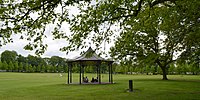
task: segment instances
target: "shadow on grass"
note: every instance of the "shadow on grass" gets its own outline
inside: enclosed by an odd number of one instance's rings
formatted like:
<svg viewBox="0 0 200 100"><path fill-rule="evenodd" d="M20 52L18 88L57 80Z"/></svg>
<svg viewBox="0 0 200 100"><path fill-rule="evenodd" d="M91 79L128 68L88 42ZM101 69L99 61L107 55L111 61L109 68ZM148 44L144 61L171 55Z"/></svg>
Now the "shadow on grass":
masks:
<svg viewBox="0 0 200 100"><path fill-rule="evenodd" d="M149 81L162 82L200 82L200 80L194 80L180 79L170 79L166 80L158 79L131 79L134 81ZM127 81L128 83L128 80Z"/></svg>
<svg viewBox="0 0 200 100"><path fill-rule="evenodd" d="M193 80L181 79L170 79L165 81L179 82L195 82L200 83L200 80Z"/></svg>

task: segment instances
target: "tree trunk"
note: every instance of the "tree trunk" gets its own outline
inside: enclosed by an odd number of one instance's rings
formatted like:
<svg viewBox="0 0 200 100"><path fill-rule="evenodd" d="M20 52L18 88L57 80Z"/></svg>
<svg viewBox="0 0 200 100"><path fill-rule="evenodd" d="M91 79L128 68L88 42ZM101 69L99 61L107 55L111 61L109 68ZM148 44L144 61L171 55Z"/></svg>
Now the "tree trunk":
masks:
<svg viewBox="0 0 200 100"><path fill-rule="evenodd" d="M163 80L168 80L166 73L163 72Z"/></svg>
<svg viewBox="0 0 200 100"><path fill-rule="evenodd" d="M163 74L163 80L168 80L167 75L166 67L161 67Z"/></svg>

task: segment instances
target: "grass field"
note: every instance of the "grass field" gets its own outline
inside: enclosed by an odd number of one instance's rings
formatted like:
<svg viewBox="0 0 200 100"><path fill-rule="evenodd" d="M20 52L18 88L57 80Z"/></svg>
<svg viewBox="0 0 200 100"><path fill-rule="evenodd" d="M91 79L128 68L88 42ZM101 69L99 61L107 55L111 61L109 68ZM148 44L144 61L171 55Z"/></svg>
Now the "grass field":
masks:
<svg viewBox="0 0 200 100"><path fill-rule="evenodd" d="M58 73L8 73L2 72L4 73L0 73L0 100L78 100L134 100L175 100L200 100L200 76L184 75L170 75L167 77L171 80L165 81L161 80L163 76L159 75L114 75L114 81L117 84L99 85L69 85L65 84L66 82L66 76L60 77ZM128 89L128 80L134 80L134 86L135 92L127 92L126 89ZM78 81L78 74L74 74L73 77L74 77L73 81ZM107 75L103 75L103 81L107 81ZM93 75L88 73L89 80Z"/></svg>

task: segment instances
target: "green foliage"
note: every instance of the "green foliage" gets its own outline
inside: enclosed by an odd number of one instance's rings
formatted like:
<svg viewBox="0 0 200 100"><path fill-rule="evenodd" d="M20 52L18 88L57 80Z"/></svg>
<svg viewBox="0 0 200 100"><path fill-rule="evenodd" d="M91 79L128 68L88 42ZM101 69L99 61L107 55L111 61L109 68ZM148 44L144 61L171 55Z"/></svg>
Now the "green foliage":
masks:
<svg viewBox="0 0 200 100"><path fill-rule="evenodd" d="M27 58L19 54L17 58L18 63L19 62L22 62L24 64L28 62L27 60L29 60Z"/></svg>
<svg viewBox="0 0 200 100"><path fill-rule="evenodd" d="M0 70L2 70L2 62L0 60Z"/></svg>
<svg viewBox="0 0 200 100"><path fill-rule="evenodd" d="M23 65L23 69L25 72L29 72L29 67L30 67L28 63L26 63L24 67Z"/></svg>
<svg viewBox="0 0 200 100"><path fill-rule="evenodd" d="M52 64L52 60L49 58L43 58L36 56L28 55L28 57L25 57L21 55L17 55L17 61L13 62L11 62L15 65L8 66L8 68L9 70L13 68L13 71L23 72L62 72L60 71L64 72L66 69L66 64L65 59L57 56L56 57L52 57L52 58L56 58L56 60L53 60L53 64L54 63L60 66L59 68L56 66L52 67L51 70L52 71L49 71L49 67L48 64ZM31 65L32 67L29 66Z"/></svg>
<svg viewBox="0 0 200 100"><path fill-rule="evenodd" d="M6 62L1 62L1 70L6 70L7 69L7 65Z"/></svg>
<svg viewBox="0 0 200 100"><path fill-rule="evenodd" d="M49 64L56 67L56 69L54 70L58 71L62 69L63 71L64 69L62 68L66 67L66 64L65 59L58 56L52 56L49 60ZM60 68L59 69L59 67L60 67Z"/></svg>
<svg viewBox="0 0 200 100"><path fill-rule="evenodd" d="M8 69L7 70L12 72L14 68L14 66L12 62L10 61L8 65Z"/></svg>
<svg viewBox="0 0 200 100"><path fill-rule="evenodd" d="M13 42L11 35L13 34L17 34L21 35L20 39L24 39L29 41L27 45L23 48L30 50L36 49L36 54L42 54L47 48L47 44L43 44L43 39L47 37L44 33L46 29L46 26L50 24L55 24L54 32L53 30L52 33L54 37L54 39L64 38L65 36L64 32L62 32L59 30L63 24L63 23L68 21L69 14L68 13L69 6L73 6L73 5L81 3L81 1L85 1L82 3L90 2L90 0L38 0L20 0L22 1L14 0L10 0L9 2L6 0L1 0L0 3L0 21L1 23L0 28L1 42L0 44L1 46L8 43Z"/></svg>
<svg viewBox="0 0 200 100"><path fill-rule="evenodd" d="M41 66L46 66L47 62L45 62L45 60L43 58L35 56L29 55L28 54L27 60L28 64L33 65L31 66L36 66L36 72L40 72L41 68Z"/></svg>
<svg viewBox="0 0 200 100"><path fill-rule="evenodd" d="M23 63L21 61L19 64L18 72L22 72L23 70Z"/></svg>
<svg viewBox="0 0 200 100"><path fill-rule="evenodd" d="M17 57L17 52L15 51L11 51L7 50L3 52L2 52L1 56L1 60L2 62L6 61L7 63L14 62L16 61Z"/></svg>
<svg viewBox="0 0 200 100"><path fill-rule="evenodd" d="M41 70L41 66L36 66L36 72L40 72Z"/></svg>
<svg viewBox="0 0 200 100"><path fill-rule="evenodd" d="M44 65L40 66L40 69L41 67L40 72L43 72L41 73L45 72L45 66Z"/></svg>
<svg viewBox="0 0 200 100"><path fill-rule="evenodd" d="M63 65L61 66L52 66L52 64L50 64L50 59L52 58L43 58L31 56L37 60L38 59L45 61L45 63L39 63L43 65L33 66L32 65L27 63L29 62L27 58L28 57L23 57L22 55L18 55L17 59L18 57L22 58L25 60L20 60L13 62L11 62L7 63L6 61L2 62L0 62L0 70L3 71L25 72L42 72L40 73L47 72L60 72L65 72L67 71L67 67L64 63L65 59L58 57L61 61L57 60L58 61L54 60L55 64L59 65ZM138 64L132 64L132 61L128 60L130 61L124 61L119 64L115 63L113 65L113 69L112 69L114 73L121 74L162 74L162 70L156 66L153 66L141 64L137 65ZM191 74L195 75L200 74L200 69L195 62L193 63L178 63L177 61L177 64L175 63L170 64L168 68L167 69L168 74L173 74L171 75L178 74ZM96 67L94 66L85 66L85 69L84 69L86 73L96 73ZM106 73L108 72L108 68L107 66L103 64L101 69L102 73ZM79 73L79 68L78 66L74 66L72 71L78 73ZM17 62L20 61L22 62Z"/></svg>
<svg viewBox="0 0 200 100"><path fill-rule="evenodd" d="M50 72L50 67L52 66L48 65L46 66L45 67L45 72Z"/></svg>
<svg viewBox="0 0 200 100"><path fill-rule="evenodd" d="M14 66L13 71L17 72L19 68L19 67L17 60L14 64Z"/></svg>
<svg viewBox="0 0 200 100"><path fill-rule="evenodd" d="M36 72L36 66L32 66L32 72Z"/></svg>
<svg viewBox="0 0 200 100"><path fill-rule="evenodd" d="M175 74L176 70L174 69L176 69L174 65L175 64L170 64L169 71L168 69L169 72L167 73L172 75Z"/></svg>
<svg viewBox="0 0 200 100"><path fill-rule="evenodd" d="M8 65L6 61L4 61L2 65L2 70L8 70Z"/></svg>
<svg viewBox="0 0 200 100"><path fill-rule="evenodd" d="M89 5L86 9L83 4L79 6L80 14L79 14L70 20L71 31L75 33L71 35L68 40L70 45L62 49L70 51L79 48L86 47L88 43L84 40L91 40L98 48L102 42L111 42L109 37L113 36L115 32L120 34L117 39L113 48L111 48L111 55L118 60L125 61L131 61L143 66L149 65L153 65L157 64L163 72L163 79L167 79L166 73L167 74L168 66L174 61L174 57L177 53L192 47L200 47L200 41L199 29L199 17L200 13L198 11L200 4L198 0L191 2L187 0L175 0L170 1L166 0L150 0L127 1L110 0L108 1L99 1L94 5ZM124 72L129 69L124 68Z"/></svg>
<svg viewBox="0 0 200 100"><path fill-rule="evenodd" d="M58 72L62 72L63 70L64 69L60 66L58 66L57 69Z"/></svg>

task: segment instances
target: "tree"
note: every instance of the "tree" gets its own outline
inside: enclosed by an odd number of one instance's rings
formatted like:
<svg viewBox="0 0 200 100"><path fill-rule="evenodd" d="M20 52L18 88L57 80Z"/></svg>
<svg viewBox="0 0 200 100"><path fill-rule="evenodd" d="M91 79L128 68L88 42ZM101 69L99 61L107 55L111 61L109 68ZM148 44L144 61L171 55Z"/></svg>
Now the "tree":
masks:
<svg viewBox="0 0 200 100"><path fill-rule="evenodd" d="M36 66L33 66L32 68L32 72L36 72Z"/></svg>
<svg viewBox="0 0 200 100"><path fill-rule="evenodd" d="M7 66L7 65L4 64L7 62L0 62L0 68L2 71L6 70Z"/></svg>
<svg viewBox="0 0 200 100"><path fill-rule="evenodd" d="M34 66L30 65L29 66L29 71L27 72L31 72L31 73L35 71L34 68Z"/></svg>
<svg viewBox="0 0 200 100"><path fill-rule="evenodd" d="M190 70L193 74L197 74L198 72L199 67L200 69L200 46L197 46L196 44L193 44L189 45L187 49L181 54L177 62L177 63L182 64L189 64L189 68Z"/></svg>
<svg viewBox="0 0 200 100"><path fill-rule="evenodd" d="M50 67L49 63L46 67L45 65L45 72L50 72L51 65Z"/></svg>
<svg viewBox="0 0 200 100"><path fill-rule="evenodd" d="M0 60L0 70L2 70L2 62Z"/></svg>
<svg viewBox="0 0 200 100"><path fill-rule="evenodd" d="M15 63L14 62L16 61L17 57L17 52L15 51L4 50L6 51L2 52L1 56L1 60L2 62L6 61L7 63L7 64L11 62Z"/></svg>
<svg viewBox="0 0 200 100"><path fill-rule="evenodd" d="M21 61L19 64L18 72L22 72L23 70L23 63Z"/></svg>
<svg viewBox="0 0 200 100"><path fill-rule="evenodd" d="M191 71L193 75L197 75L199 71L199 67L195 66L196 64L195 63L191 63L190 65L189 63L189 67L190 73Z"/></svg>
<svg viewBox="0 0 200 100"><path fill-rule="evenodd" d="M27 63L26 63L23 69L25 72L29 72L29 67L31 66Z"/></svg>
<svg viewBox="0 0 200 100"><path fill-rule="evenodd" d="M17 72L19 67L17 60L14 64L14 66L13 71Z"/></svg>
<svg viewBox="0 0 200 100"><path fill-rule="evenodd" d="M49 60L49 64L50 64L55 67L55 70L58 71L59 71L59 65L61 67L65 67L66 66L65 59L58 56L52 56ZM63 68L62 69L63 71Z"/></svg>
<svg viewBox="0 0 200 100"><path fill-rule="evenodd" d="M28 54L27 60L28 64L32 64L31 65L36 67L36 72L40 72L41 68L41 66L46 66L47 64L43 58L35 56L29 55Z"/></svg>
<svg viewBox="0 0 200 100"><path fill-rule="evenodd" d="M64 69L60 66L56 67L58 68L57 72L62 72L63 70Z"/></svg>
<svg viewBox="0 0 200 100"><path fill-rule="evenodd" d="M54 66L51 66L50 64L49 68L49 72L52 73L54 72Z"/></svg>
<svg viewBox="0 0 200 100"><path fill-rule="evenodd" d="M40 71L42 73L46 72L45 71L45 66L43 65L39 68L41 68Z"/></svg>
<svg viewBox="0 0 200 100"><path fill-rule="evenodd" d="M169 74L173 75L175 71L175 67L174 64L171 64L168 71L169 71Z"/></svg>
<svg viewBox="0 0 200 100"><path fill-rule="evenodd" d="M8 65L6 61L4 61L2 65L2 70L4 70L8 71Z"/></svg>
<svg viewBox="0 0 200 100"><path fill-rule="evenodd" d="M10 61L8 65L8 71L13 71L14 67L13 63Z"/></svg>
<svg viewBox="0 0 200 100"><path fill-rule="evenodd" d="M21 35L20 39L25 39L29 41L31 41L23 48L30 50L37 49L35 54L39 54L43 53L47 46L48 45L44 44L42 40L47 36L44 34L45 28L48 24L55 24L56 26L53 32L52 33L54 36L54 38L60 38L63 36L63 32L58 32L61 27L62 23L67 21L68 19L68 12L69 6L72 6L81 2L84 3L88 2L88 3L92 0L28 0L30 1L24 0L20 1L16 0L10 0L9 2L4 0L0 0L0 22L2 22L0 26L1 40L1 45L11 42L13 42L11 36L13 33ZM31 16L36 15L33 17Z"/></svg>
<svg viewBox="0 0 200 100"><path fill-rule="evenodd" d="M39 64L39 62L37 61L39 61L37 57L36 56L28 55L27 60L29 65L30 64L33 66L38 66Z"/></svg>
<svg viewBox="0 0 200 100"><path fill-rule="evenodd" d="M27 58L23 56L20 54L17 56L17 60L19 63L23 63L23 64L27 63Z"/></svg>

